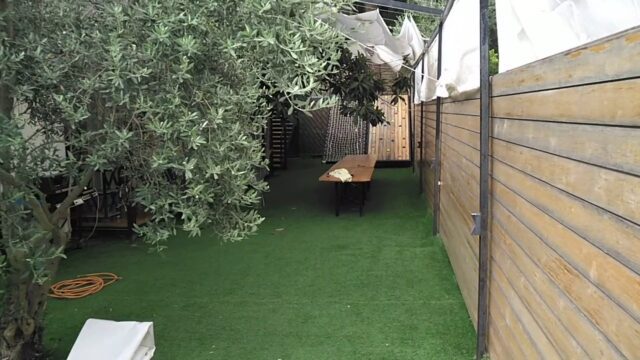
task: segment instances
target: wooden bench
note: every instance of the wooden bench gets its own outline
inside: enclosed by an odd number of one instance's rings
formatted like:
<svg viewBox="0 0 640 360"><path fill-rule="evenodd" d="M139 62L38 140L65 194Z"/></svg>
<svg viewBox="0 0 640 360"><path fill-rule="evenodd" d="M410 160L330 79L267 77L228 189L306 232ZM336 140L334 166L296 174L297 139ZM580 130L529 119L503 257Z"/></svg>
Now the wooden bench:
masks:
<svg viewBox="0 0 640 360"><path fill-rule="evenodd" d="M373 177L376 161L376 157L372 155L348 155L335 164L321 176L319 178L319 182L327 182L334 183L335 193L335 213L338 217L343 194L346 184L355 184L360 187L360 214L362 217L366 195ZM331 176L330 172L344 167L351 175L353 179L349 182L343 182L338 178Z"/></svg>

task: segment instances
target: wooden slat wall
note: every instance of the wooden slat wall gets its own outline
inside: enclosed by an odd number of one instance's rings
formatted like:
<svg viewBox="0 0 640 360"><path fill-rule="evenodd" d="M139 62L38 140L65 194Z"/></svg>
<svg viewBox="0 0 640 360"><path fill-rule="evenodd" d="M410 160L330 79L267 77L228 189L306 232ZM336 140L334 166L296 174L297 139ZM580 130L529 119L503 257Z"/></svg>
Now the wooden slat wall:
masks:
<svg viewBox="0 0 640 360"><path fill-rule="evenodd" d="M430 204L433 204L434 194L435 169L434 166L436 142L435 138L436 132L436 108L435 103L426 103L423 108L424 130L424 158L425 162L424 165L425 169L424 178L424 191L427 195L427 198Z"/></svg>
<svg viewBox="0 0 640 360"><path fill-rule="evenodd" d="M479 100L454 101L444 100L441 109L442 131L441 135L442 141L441 149L442 155L440 197L440 206L441 210L439 228L462 294L475 326L477 308L478 248L477 238L473 237L470 231L473 225L471 213L479 211L479 111Z"/></svg>
<svg viewBox="0 0 640 360"><path fill-rule="evenodd" d="M507 329L524 328L519 336L514 330L515 341L490 333L490 349L505 349L504 357L494 353L492 358L500 359L529 347L525 354L531 357L564 359L569 358L640 358L640 107L638 100L640 85L640 29L634 29L496 76L493 80L492 186L491 313L516 313ZM507 301L502 304L495 304L496 292Z"/></svg>
<svg viewBox="0 0 640 360"><path fill-rule="evenodd" d="M382 95L376 105L385 113L388 124L369 127L369 148L368 153L377 156L378 161L406 161L410 160L409 126L407 96L403 97L405 101L399 101L395 106L390 103L393 97L389 95Z"/></svg>
<svg viewBox="0 0 640 360"><path fill-rule="evenodd" d="M419 172L421 168L420 159L420 125L421 127L420 118L420 104L412 104L412 117L411 121L413 122L413 134L414 156L414 165L416 172Z"/></svg>
<svg viewBox="0 0 640 360"><path fill-rule="evenodd" d="M491 208L489 347L491 359L615 359L619 358L640 359L640 61L640 28L636 28L495 76L492 81ZM440 231L471 317L476 319L477 273L477 238L470 236L470 213L478 210L479 148L479 100L445 101L442 106L442 174Z"/></svg>
<svg viewBox="0 0 640 360"><path fill-rule="evenodd" d="M435 104L430 104L424 103L421 110L420 104L413 104L412 114L413 118L414 140L414 165L417 173L422 172L422 177L423 181L422 186L423 191L426 195L426 199L430 208L433 203L434 195L434 186L435 172L433 166L433 161L435 158ZM421 130L422 132L422 146L420 146L421 140Z"/></svg>
<svg viewBox="0 0 640 360"><path fill-rule="evenodd" d="M442 106L442 135L441 204L440 231L464 299L475 323L475 315L477 299L477 256L478 252L477 241L469 234L472 225L470 213L477 212L479 164L479 146L477 136L479 120L479 104L477 100L458 102L445 102ZM414 135L416 171L423 171L423 187L429 207L434 203L435 177L434 161L436 156L436 105L433 101L423 104L423 115L421 124L419 104L414 106ZM421 125L423 130L423 146L419 149ZM424 161L420 162L421 150Z"/></svg>

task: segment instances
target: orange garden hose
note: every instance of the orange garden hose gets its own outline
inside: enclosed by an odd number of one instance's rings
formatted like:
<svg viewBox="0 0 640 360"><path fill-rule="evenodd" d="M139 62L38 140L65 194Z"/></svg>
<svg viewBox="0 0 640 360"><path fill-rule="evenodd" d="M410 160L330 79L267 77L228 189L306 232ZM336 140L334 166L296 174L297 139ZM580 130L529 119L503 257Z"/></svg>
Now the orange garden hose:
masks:
<svg viewBox="0 0 640 360"><path fill-rule="evenodd" d="M57 283L51 286L49 296L54 298L65 299L76 299L85 297L96 293L103 289L107 285L109 285L122 278L112 273L104 272L102 273L98 273L83 275L74 279L64 280Z"/></svg>

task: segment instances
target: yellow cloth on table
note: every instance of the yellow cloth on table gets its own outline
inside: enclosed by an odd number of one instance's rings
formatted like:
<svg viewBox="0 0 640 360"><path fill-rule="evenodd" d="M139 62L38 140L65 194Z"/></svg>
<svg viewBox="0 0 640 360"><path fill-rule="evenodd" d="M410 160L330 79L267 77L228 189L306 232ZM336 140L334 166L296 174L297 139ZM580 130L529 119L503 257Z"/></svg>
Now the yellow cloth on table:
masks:
<svg viewBox="0 0 640 360"><path fill-rule="evenodd" d="M341 182L351 182L352 180L352 176L347 169L342 168L331 171L329 174L330 175L337 178L341 180Z"/></svg>

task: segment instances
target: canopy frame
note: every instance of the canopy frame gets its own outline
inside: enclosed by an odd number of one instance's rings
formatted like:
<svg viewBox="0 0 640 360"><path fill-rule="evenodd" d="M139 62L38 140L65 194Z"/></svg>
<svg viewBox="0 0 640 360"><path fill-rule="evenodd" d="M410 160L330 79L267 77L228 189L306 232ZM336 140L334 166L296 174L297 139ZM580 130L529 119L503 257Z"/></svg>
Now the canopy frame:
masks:
<svg viewBox="0 0 640 360"><path fill-rule="evenodd" d="M424 14L428 14L438 16L442 16L443 10L436 8L430 7L414 4L402 2L394 0L357 0L358 2L371 5L383 6L394 9L412 11Z"/></svg>

